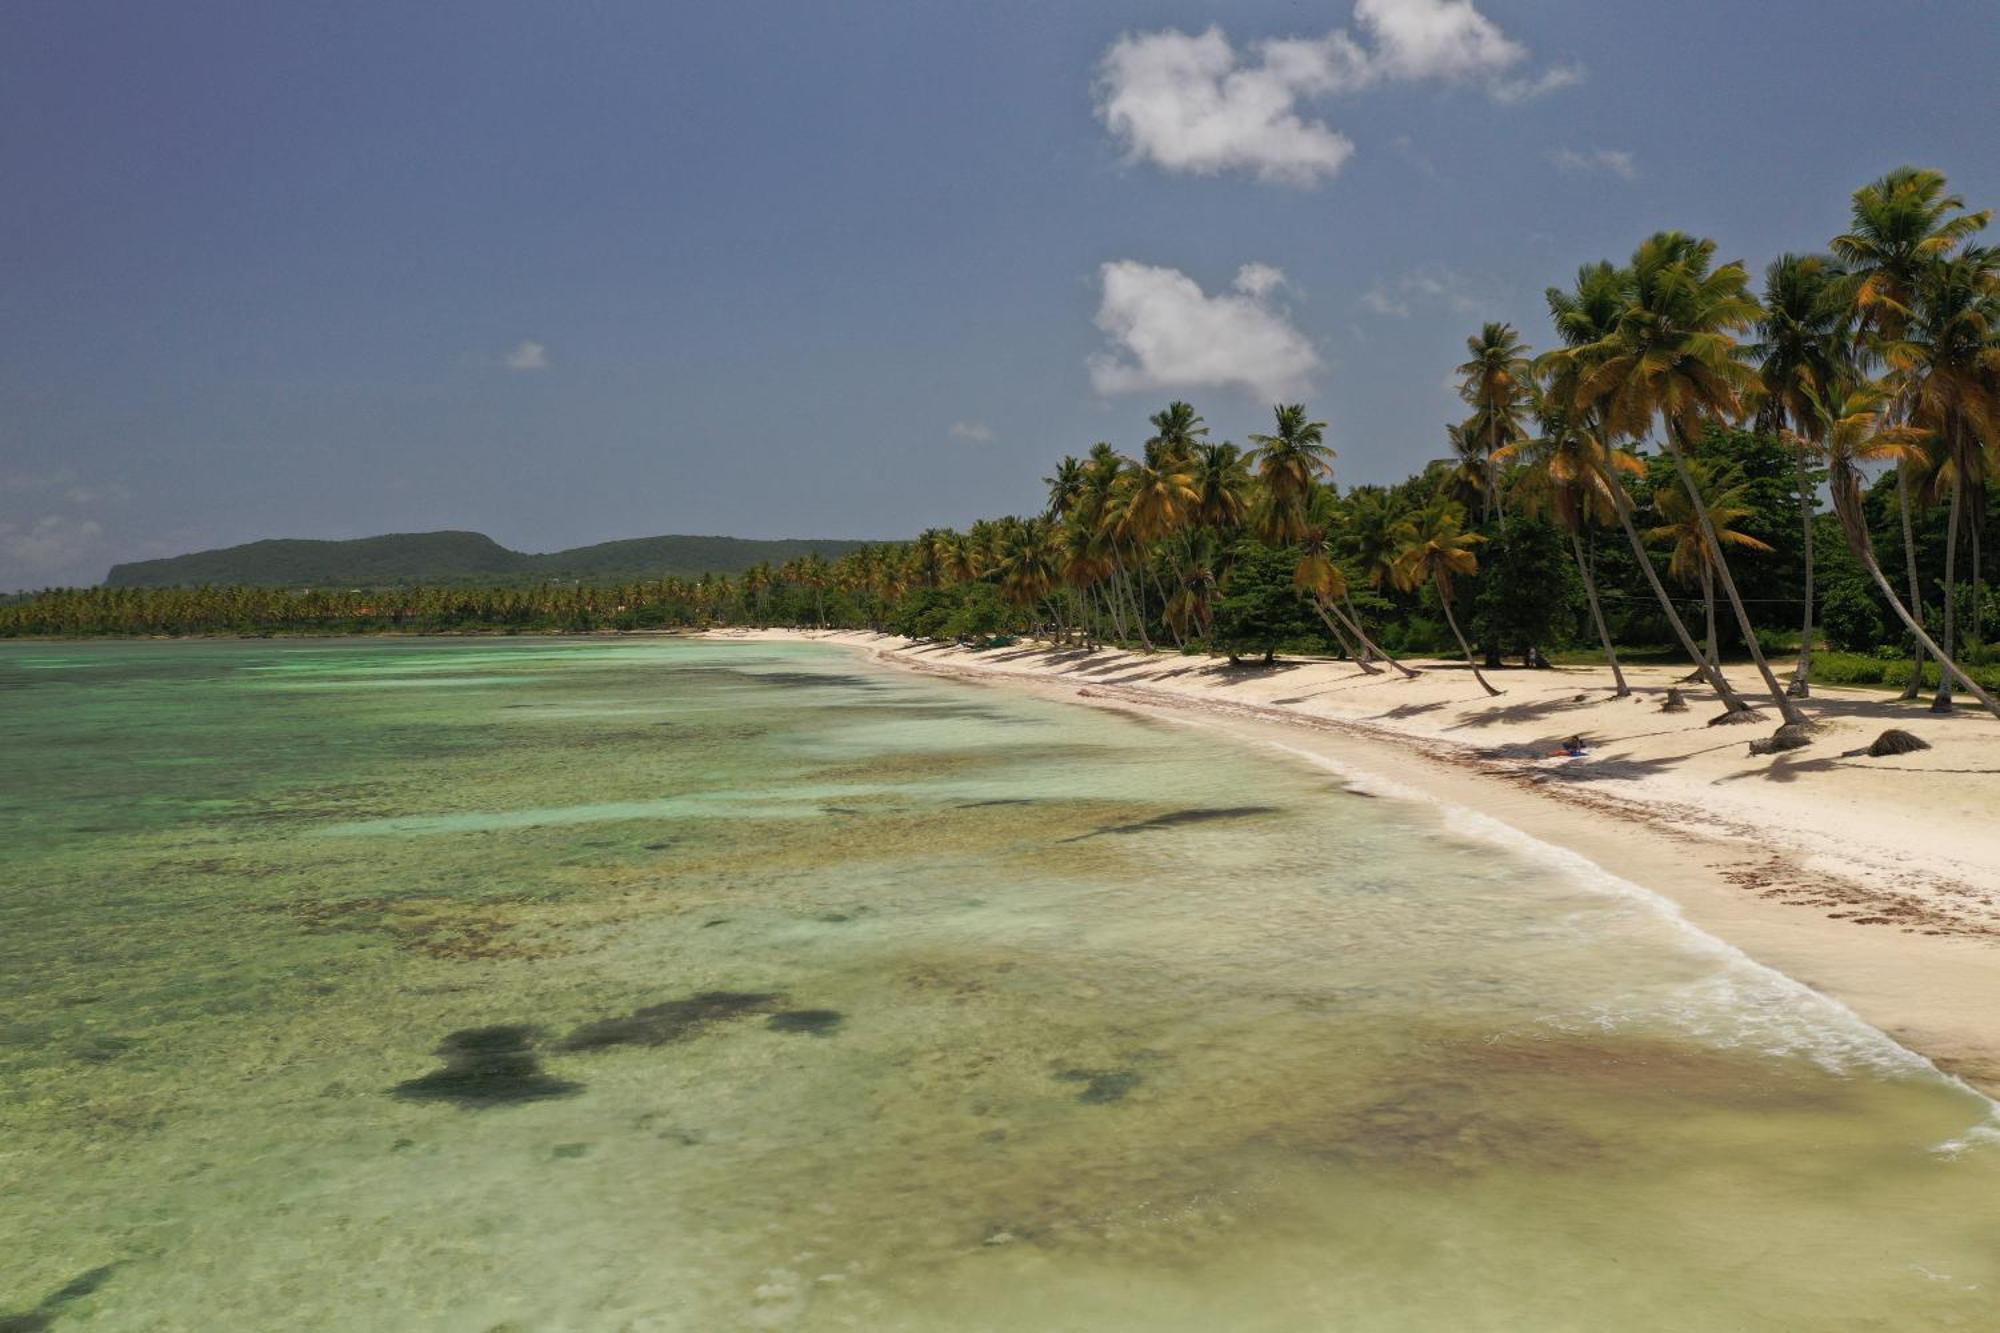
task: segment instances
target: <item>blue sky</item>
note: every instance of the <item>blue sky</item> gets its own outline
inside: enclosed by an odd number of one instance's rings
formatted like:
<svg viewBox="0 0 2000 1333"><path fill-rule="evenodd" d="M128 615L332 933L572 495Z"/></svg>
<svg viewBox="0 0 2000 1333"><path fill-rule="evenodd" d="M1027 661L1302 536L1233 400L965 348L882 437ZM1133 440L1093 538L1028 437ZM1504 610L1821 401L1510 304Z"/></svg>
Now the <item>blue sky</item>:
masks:
<svg viewBox="0 0 2000 1333"><path fill-rule="evenodd" d="M1329 424L1341 481L1393 480L1441 452L1450 370L1480 320L1504 317L1545 342L1541 289L1667 225L1705 233L1758 269L1779 250L1823 247L1855 186L1905 160L1941 167L1974 206L2000 205L1990 94L2000 43L1992 0L1637 3L1619 0L1358 0L1324 4L216 4L71 3L0 10L0 322L0 588L97 581L111 562L274 536L336 537L459 526L532 550L659 532L888 537L1037 505L1050 463L1099 439L1136 446L1149 411L1187 396L1223 438L1262 429L1273 396L1300 393Z"/></svg>

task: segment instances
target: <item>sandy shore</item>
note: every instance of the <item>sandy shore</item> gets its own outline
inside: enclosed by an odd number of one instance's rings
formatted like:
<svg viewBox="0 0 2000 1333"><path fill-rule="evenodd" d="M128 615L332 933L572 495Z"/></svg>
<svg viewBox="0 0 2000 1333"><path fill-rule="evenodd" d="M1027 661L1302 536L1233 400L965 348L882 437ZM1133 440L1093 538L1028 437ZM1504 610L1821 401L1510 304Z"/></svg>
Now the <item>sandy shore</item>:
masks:
<svg viewBox="0 0 2000 1333"><path fill-rule="evenodd" d="M1685 672L1660 668L1627 670L1637 697L1614 701L1608 670L1580 667L1495 673L1502 697L1487 699L1460 665L1421 662L1417 679L1365 674L1349 661L1281 660L1274 668L1232 668L1220 659L1022 646L983 652L859 632L739 631L721 637L810 638L847 645L887 664L1171 717L1338 767L1364 788L1443 802L1580 857L1671 900L1693 924L1847 1005L1880 1029L1991 1094L2000 1095L2000 753L2000 722L1980 712L1941 718L1878 693L1817 688L1807 708L1824 729L1809 750L1751 758L1747 744L1776 725L1709 727L1719 708L1706 688L1687 688L1688 713L1661 713L1663 694ZM1931 750L1880 760L1856 753L1892 724L1930 741ZM1589 741L1585 757L1550 757L1574 733Z"/></svg>

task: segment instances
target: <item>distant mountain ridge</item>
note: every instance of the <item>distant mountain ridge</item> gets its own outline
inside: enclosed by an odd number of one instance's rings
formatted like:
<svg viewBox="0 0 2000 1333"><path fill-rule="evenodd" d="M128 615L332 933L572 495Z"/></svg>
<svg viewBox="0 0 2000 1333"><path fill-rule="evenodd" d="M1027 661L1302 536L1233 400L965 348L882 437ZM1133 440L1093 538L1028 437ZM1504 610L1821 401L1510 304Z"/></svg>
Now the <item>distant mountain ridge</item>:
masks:
<svg viewBox="0 0 2000 1333"><path fill-rule="evenodd" d="M829 561L871 542L845 539L756 540L727 537L670 535L612 541L543 554L516 552L475 531L437 531L341 540L272 539L167 558L116 564L104 580L108 587L157 587L231 585L356 587L415 584L493 584L563 579L596 582L742 572L761 562L779 563L816 553Z"/></svg>

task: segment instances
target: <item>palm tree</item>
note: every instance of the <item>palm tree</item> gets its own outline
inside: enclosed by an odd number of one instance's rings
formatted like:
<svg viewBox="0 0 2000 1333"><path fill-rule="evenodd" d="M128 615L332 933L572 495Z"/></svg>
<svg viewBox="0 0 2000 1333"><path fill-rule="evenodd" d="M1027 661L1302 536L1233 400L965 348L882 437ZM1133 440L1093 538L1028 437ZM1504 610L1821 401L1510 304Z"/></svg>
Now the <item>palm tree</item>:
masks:
<svg viewBox="0 0 2000 1333"><path fill-rule="evenodd" d="M1175 400L1165 409L1149 418L1155 432L1145 443L1145 455L1148 463L1161 466L1169 459L1183 463L1190 459L1196 445L1208 432L1204 421L1187 402Z"/></svg>
<svg viewBox="0 0 2000 1333"><path fill-rule="evenodd" d="M1941 676L1954 676L1984 706L2000 718L2000 703L1971 678L1927 632L1919 617L1900 599L1878 563L1865 510L1864 466L1881 460L1901 464L1919 447L1916 430L1887 426L1889 397L1875 385L1864 385L1849 392L1837 407L1829 409L1814 402L1822 421L1813 441L1798 438L1800 448L1819 447L1828 466L1829 495L1849 548L1922 651L1939 662Z"/></svg>
<svg viewBox="0 0 2000 1333"><path fill-rule="evenodd" d="M1606 261L1580 267L1573 292L1551 287L1544 292L1554 326L1565 346L1542 357L1542 368L1549 377L1549 395L1589 426L1607 448L1622 434L1617 425L1584 390L1589 376L1610 356L1614 336L1632 300L1634 275ZM1597 471L1639 568L1677 641L1702 677L1708 681L1729 714L1755 717L1722 672L1698 647L1653 564L1635 520L1635 506L1614 465Z"/></svg>
<svg viewBox="0 0 2000 1333"><path fill-rule="evenodd" d="M1499 498L1497 475L1501 451L1523 436L1522 413L1527 400L1530 378L1529 349L1510 324L1487 322L1478 334L1465 340L1470 358L1456 369L1461 378L1460 396L1474 411L1464 428L1465 437L1474 444L1485 459L1487 503L1497 505Z"/></svg>
<svg viewBox="0 0 2000 1333"><path fill-rule="evenodd" d="M1666 488L1654 497L1662 517L1669 521L1647 532L1648 539L1672 543L1669 573L1701 589L1705 607L1707 653L1711 661L1719 661L1715 595L1716 566L1700 519L1684 492ZM1756 512L1747 501L1747 485L1739 470L1729 469L1716 473L1698 460L1690 460L1710 526L1721 545L1769 553L1773 548L1753 536L1733 529L1731 525Z"/></svg>
<svg viewBox="0 0 2000 1333"><path fill-rule="evenodd" d="M1212 629L1214 596L1219 584L1215 566L1215 539L1205 531L1193 536L1176 568L1174 592L1168 598L1164 616L1176 632L1188 638L1206 637Z"/></svg>
<svg viewBox="0 0 2000 1333"><path fill-rule="evenodd" d="M1579 389L1585 399L1598 405L1605 421L1627 435L1643 435L1657 415L1668 451L1711 552L1717 578L1732 609L1747 649L1786 725L1810 725L1770 669L1689 467L1693 447L1706 425L1741 417L1744 394L1756 384L1752 373L1739 359L1735 332L1751 327L1762 312L1747 291L1748 275L1739 261L1713 267L1714 241L1663 231L1641 244L1632 261L1632 299L1608 338L1591 349L1596 362Z"/></svg>
<svg viewBox="0 0 2000 1333"><path fill-rule="evenodd" d="M1248 515L1252 482L1246 458L1232 442L1201 443L1194 451L1192 473L1196 498L1193 505L1193 520L1200 527L1226 536L1241 527Z"/></svg>
<svg viewBox="0 0 2000 1333"><path fill-rule="evenodd" d="M1509 448L1512 454L1525 456L1528 463L1517 485L1529 513L1543 516L1568 537L1593 620L1614 679L1614 699L1631 695L1605 620L1590 559L1586 554L1582 535L1588 527L1613 521L1617 514L1612 489L1617 472L1643 472L1643 464L1630 452L1610 447L1587 424L1587 416L1563 405L1563 400L1538 386L1534 397L1535 409L1543 433Z"/></svg>
<svg viewBox="0 0 2000 1333"><path fill-rule="evenodd" d="M1249 456L1264 486L1266 505L1259 524L1266 543L1281 547L1295 542L1305 523L1305 506L1314 482L1330 474L1334 451L1324 443L1325 423L1308 419L1304 404L1276 405L1274 434L1249 436L1254 447Z"/></svg>
<svg viewBox="0 0 2000 1333"><path fill-rule="evenodd" d="M1047 514L1058 519L1065 518L1083 495L1086 484L1086 466L1075 457L1065 455L1052 475L1043 479L1048 492Z"/></svg>
<svg viewBox="0 0 2000 1333"><path fill-rule="evenodd" d="M1850 308L1843 275L1828 256L1787 254L1773 261L1766 269L1757 343L1746 351L1758 364L1758 377L1763 388L1763 425L1777 432L1789 431L1808 440L1820 416L1811 406L1848 375L1851 356ZM1815 604L1814 504L1807 461L1810 449L1795 449L1796 490L1803 538L1804 602L1800 654L1788 692L1795 697L1808 697Z"/></svg>
<svg viewBox="0 0 2000 1333"><path fill-rule="evenodd" d="M1478 565L1474 546L1485 539L1478 534L1464 531L1465 510L1454 501L1439 499L1422 511L1415 519L1409 540L1396 561L1396 579L1399 587L1412 591L1429 581L1436 588L1443 611L1476 680L1489 697L1501 694L1483 675L1454 615L1450 577L1476 574Z"/></svg>
<svg viewBox="0 0 2000 1333"><path fill-rule="evenodd" d="M1903 321L1902 337L1885 341L1880 349L1905 420L1934 436L1943 446L1939 482L1949 488L1950 501L1945 568L1942 646L1948 655L1955 652L1956 555L1967 509L1984 514L1987 441L2000 441L2000 271L2000 252L1976 247L1934 264L1918 283L1915 313ZM1942 674L1932 711L1945 712L1952 708L1952 677Z"/></svg>
<svg viewBox="0 0 2000 1333"><path fill-rule="evenodd" d="M1870 341L1867 351L1876 355L1884 344L1900 340L1915 314L1924 275L1987 225L1992 212L1967 213L1962 196L1949 193L1945 176L1936 170L1904 166L1859 189L1852 195L1850 229L1830 242L1830 248L1849 270L1848 288L1857 318ZM1922 621L1923 603L1912 521L1912 459L1898 466L1898 501L1911 610ZM1915 698L1921 689L1924 652L1917 648L1907 698Z"/></svg>

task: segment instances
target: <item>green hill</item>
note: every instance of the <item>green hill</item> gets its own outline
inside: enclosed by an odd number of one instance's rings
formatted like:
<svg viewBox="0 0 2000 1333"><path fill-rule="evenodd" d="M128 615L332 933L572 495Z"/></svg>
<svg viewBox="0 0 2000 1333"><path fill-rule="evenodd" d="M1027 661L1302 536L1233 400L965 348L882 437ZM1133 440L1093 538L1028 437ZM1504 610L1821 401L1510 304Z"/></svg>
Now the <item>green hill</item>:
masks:
<svg viewBox="0 0 2000 1333"><path fill-rule="evenodd" d="M109 587L159 587L238 584L251 585L355 587L415 584L491 584L569 580L593 582L741 572L761 562L779 563L816 552L829 560L870 543L864 541L804 539L765 540L675 535L614 541L543 554L516 552L477 532L441 531L334 541L275 539L161 559L113 565L105 581Z"/></svg>

